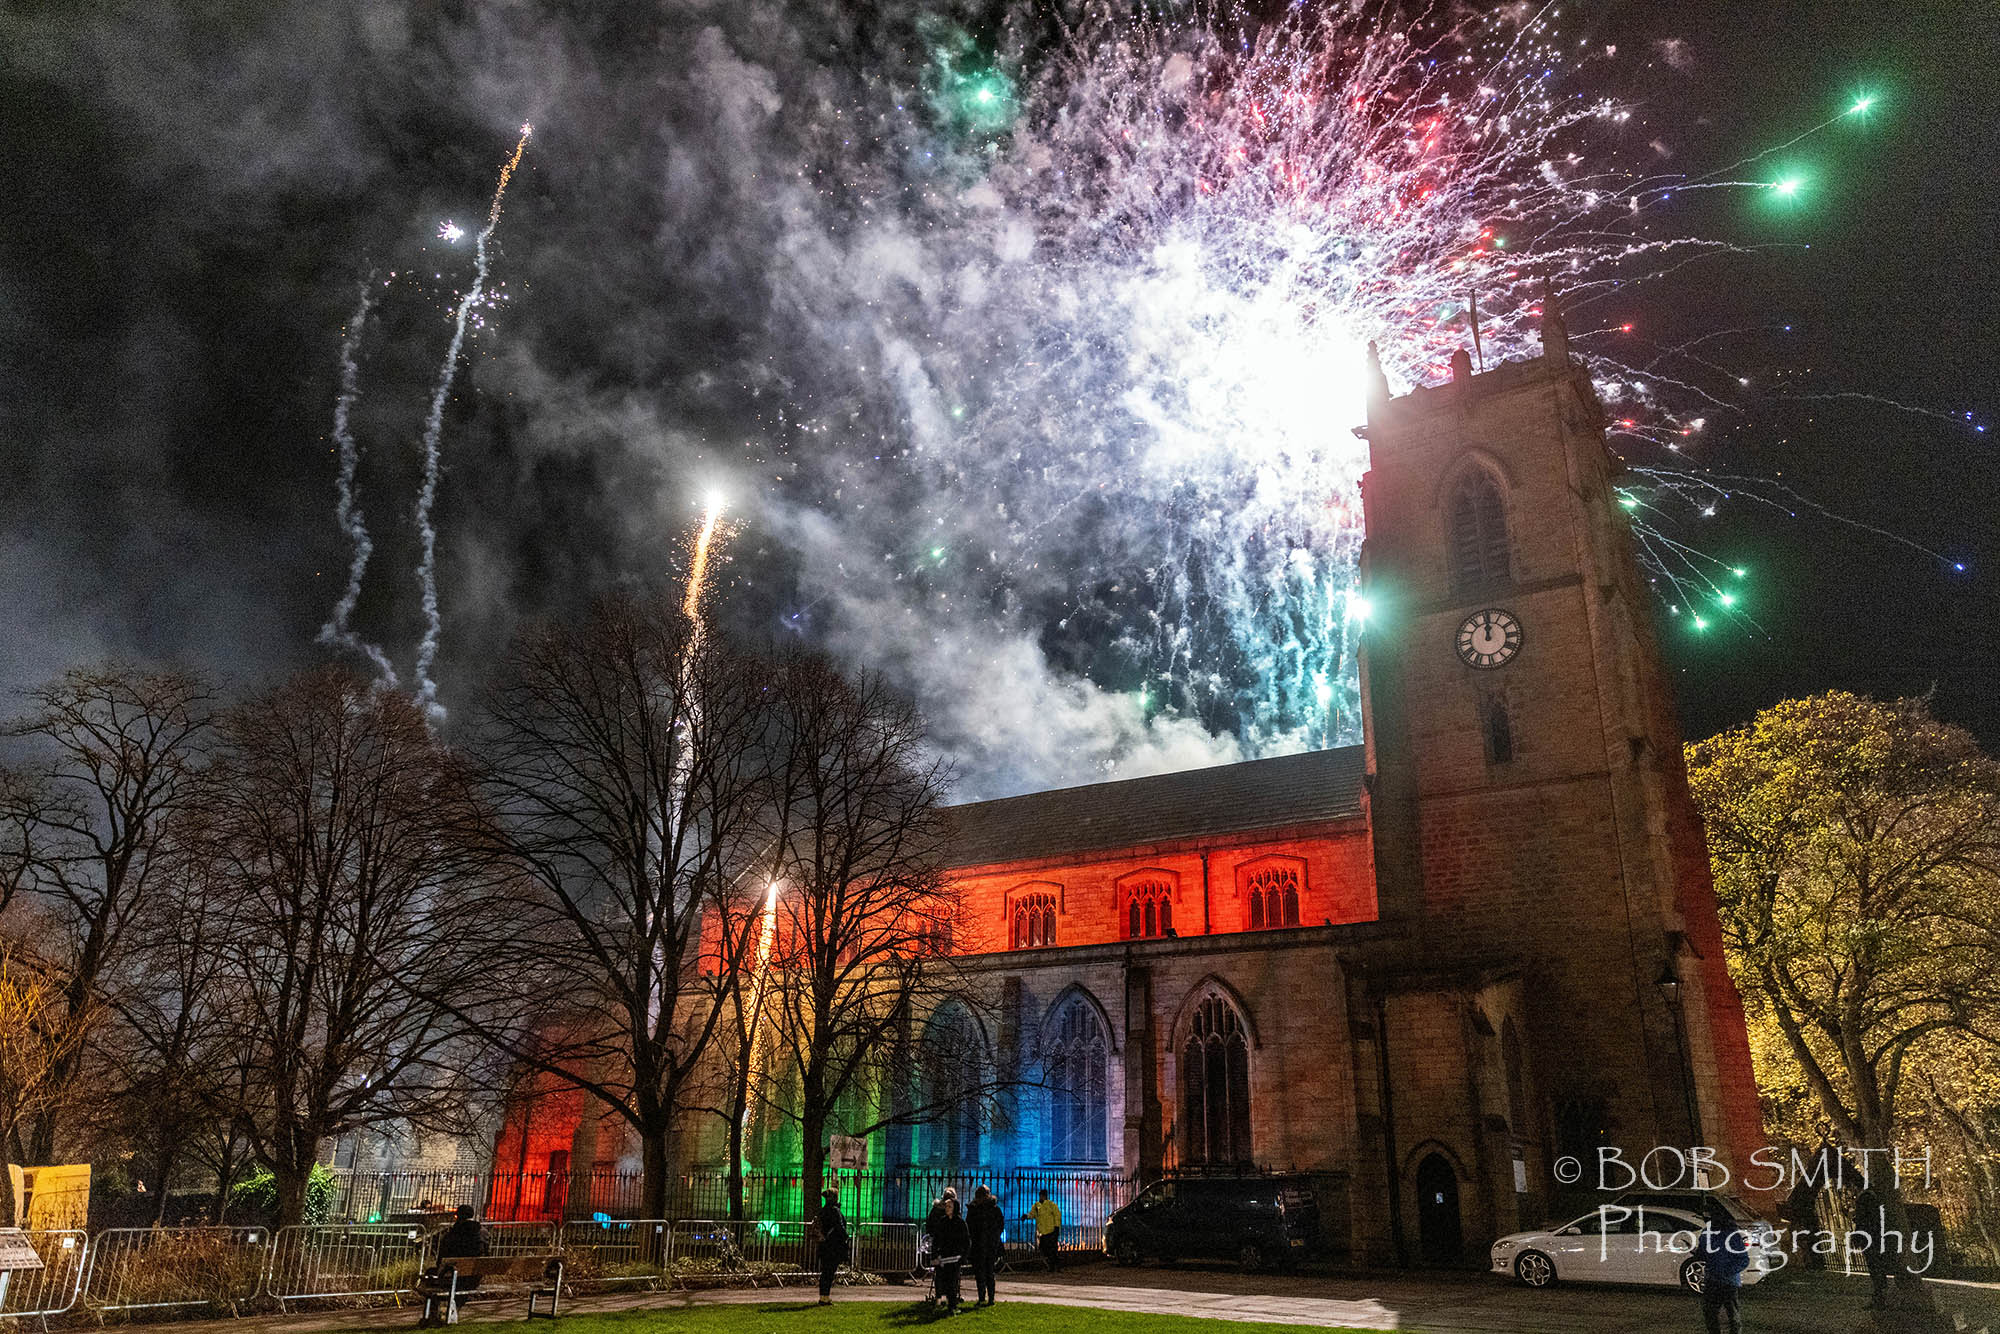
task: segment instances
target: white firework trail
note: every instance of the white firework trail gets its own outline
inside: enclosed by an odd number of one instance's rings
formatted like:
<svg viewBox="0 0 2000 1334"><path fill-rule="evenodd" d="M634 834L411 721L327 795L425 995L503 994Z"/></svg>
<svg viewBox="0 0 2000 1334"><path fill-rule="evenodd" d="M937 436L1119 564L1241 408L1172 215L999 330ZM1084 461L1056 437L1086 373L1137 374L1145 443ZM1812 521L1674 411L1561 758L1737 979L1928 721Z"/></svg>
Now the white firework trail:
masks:
<svg viewBox="0 0 2000 1334"><path fill-rule="evenodd" d="M506 190L523 154L533 126L524 123L512 154L502 167L485 226L475 236L475 277L455 309L453 333L433 394L423 433L424 471L415 511L422 551L418 572L426 628L418 649L415 670L418 702L433 721L441 721L445 712L437 697L437 686L431 675L441 637L441 619L435 568L436 532L431 515L440 478L443 417L462 352L471 311L483 299L489 264L487 246L499 222Z"/></svg>
<svg viewBox="0 0 2000 1334"><path fill-rule="evenodd" d="M374 665L379 683L392 688L397 685L397 674L382 648L361 638L350 625L373 546L359 502L357 478L360 451L352 429L351 412L359 393L357 352L374 299L373 275L361 287L357 304L344 329L339 352L339 386L333 413L333 437L338 453L335 519L353 548L345 590L317 636L319 642L360 653Z"/></svg>

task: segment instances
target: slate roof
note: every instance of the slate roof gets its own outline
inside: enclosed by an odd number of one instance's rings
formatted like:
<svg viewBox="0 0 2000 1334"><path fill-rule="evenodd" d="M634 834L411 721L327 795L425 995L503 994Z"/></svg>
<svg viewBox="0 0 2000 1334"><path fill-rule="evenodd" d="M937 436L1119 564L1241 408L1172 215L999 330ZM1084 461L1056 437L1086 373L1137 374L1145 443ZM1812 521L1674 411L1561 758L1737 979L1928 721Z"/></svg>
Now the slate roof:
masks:
<svg viewBox="0 0 2000 1334"><path fill-rule="evenodd" d="M953 837L949 865L962 867L1180 841L1354 817L1361 813L1364 747L1352 746L1183 772L1062 789L952 807Z"/></svg>

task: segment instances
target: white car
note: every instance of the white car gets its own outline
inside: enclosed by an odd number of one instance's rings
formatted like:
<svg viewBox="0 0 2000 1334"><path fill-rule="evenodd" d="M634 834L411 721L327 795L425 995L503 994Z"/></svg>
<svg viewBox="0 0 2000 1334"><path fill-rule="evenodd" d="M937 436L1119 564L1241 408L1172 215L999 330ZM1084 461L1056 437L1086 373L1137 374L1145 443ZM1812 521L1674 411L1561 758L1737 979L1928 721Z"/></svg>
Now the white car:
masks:
<svg viewBox="0 0 2000 1334"><path fill-rule="evenodd" d="M1696 1241L1703 1224L1696 1214L1676 1209L1605 1205L1564 1225L1507 1235L1491 1246L1491 1271L1512 1276L1529 1287L1544 1288L1557 1281L1676 1285L1700 1292L1707 1264L1696 1256ZM1748 1264L1740 1279L1745 1286L1756 1283L1785 1262L1774 1233L1760 1224L1738 1231L1748 1252Z"/></svg>

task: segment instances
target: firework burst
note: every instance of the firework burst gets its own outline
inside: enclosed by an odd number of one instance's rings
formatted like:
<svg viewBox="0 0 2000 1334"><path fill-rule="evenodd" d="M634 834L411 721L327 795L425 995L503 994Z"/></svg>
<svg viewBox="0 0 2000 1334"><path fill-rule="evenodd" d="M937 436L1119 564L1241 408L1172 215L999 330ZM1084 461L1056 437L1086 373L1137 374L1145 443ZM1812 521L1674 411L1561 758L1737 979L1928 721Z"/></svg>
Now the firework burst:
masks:
<svg viewBox="0 0 2000 1334"><path fill-rule="evenodd" d="M1361 538L1365 346L1373 341L1397 390L1441 379L1459 347L1491 363L1537 350L1541 294L1553 286L1585 317L1598 296L1734 248L1723 242L1661 232L1654 217L1678 180L1621 165L1614 147L1629 108L1579 91L1579 66L1551 14L1514 7L1483 17L1304 6L1258 30L1207 11L1190 20L1094 19L1070 33L1054 59L978 67L962 42L948 44L928 123L910 132L898 158L926 164L919 192L903 174L872 188L924 200L898 218L960 301L886 358L902 381L917 463L934 488L905 524L943 538L903 554L911 606L979 597L1043 628L1040 642L1102 686L1123 684L1141 717L1193 720L1257 755L1357 738L1354 575ZM1578 349L1632 439L1678 439L1713 401L1690 383L1617 365L1584 333ZM956 557L978 568L970 590L939 592L935 568ZM1664 539L1646 548L1668 574L1704 566Z"/></svg>

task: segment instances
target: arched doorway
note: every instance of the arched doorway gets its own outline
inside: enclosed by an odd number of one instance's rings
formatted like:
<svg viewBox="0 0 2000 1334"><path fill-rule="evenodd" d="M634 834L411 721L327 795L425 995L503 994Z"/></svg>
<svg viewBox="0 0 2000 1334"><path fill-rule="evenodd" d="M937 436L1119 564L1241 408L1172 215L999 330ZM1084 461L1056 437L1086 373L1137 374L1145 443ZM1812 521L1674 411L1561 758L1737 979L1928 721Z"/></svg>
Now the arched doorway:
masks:
<svg viewBox="0 0 2000 1334"><path fill-rule="evenodd" d="M1423 1261L1434 1264L1456 1263L1463 1248L1457 1173L1443 1153L1431 1152L1419 1163L1415 1179L1418 1196L1418 1216L1420 1247Z"/></svg>

